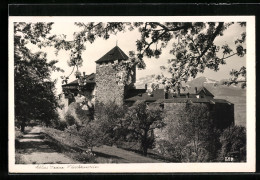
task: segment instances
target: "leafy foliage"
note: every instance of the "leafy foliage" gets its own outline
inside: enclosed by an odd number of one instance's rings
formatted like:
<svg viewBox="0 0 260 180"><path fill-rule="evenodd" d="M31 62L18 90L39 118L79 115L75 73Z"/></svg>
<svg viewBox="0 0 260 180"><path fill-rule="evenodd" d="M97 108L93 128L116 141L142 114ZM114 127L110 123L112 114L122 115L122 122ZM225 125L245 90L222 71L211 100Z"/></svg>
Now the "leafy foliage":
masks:
<svg viewBox="0 0 260 180"><path fill-rule="evenodd" d="M55 87L54 88L55 82L51 82L50 76L52 70L61 70L55 66L56 61L47 62L46 55L45 53L41 52L32 53L27 46L39 45L47 36L51 29L51 25L54 23L14 23L14 66L15 88L15 116L18 122L16 125L21 125L22 131L24 130L24 127L28 121L33 120L39 120L47 125L49 125L59 117L56 111L56 107L58 107L57 99L54 93Z"/></svg>
<svg viewBox="0 0 260 180"><path fill-rule="evenodd" d="M65 115L65 121L68 127L69 126L76 125L77 129L78 129L82 126L83 126L93 120L94 113L94 109L93 106L91 107L88 106L87 102L83 101L81 102L72 102L69 106L69 108ZM86 106L88 107L88 110L87 110L84 108L82 108Z"/></svg>
<svg viewBox="0 0 260 180"><path fill-rule="evenodd" d="M68 126L77 125L76 122L75 117L70 114L67 113L65 116L65 119L66 123Z"/></svg>
<svg viewBox="0 0 260 180"><path fill-rule="evenodd" d="M182 86L181 82L186 81L191 77L195 78L198 73L203 73L206 68L218 71L220 65L226 64L226 59L235 55L242 57L246 54L246 50L243 46L246 40L246 33L242 31L241 38L235 40L236 49L231 49L229 45L225 44L218 46L215 43L215 39L219 36L223 36L224 33L234 22L227 23L221 22L167 22L163 23L157 22L136 22L132 23L112 22L105 23L99 22L96 23L92 22L90 23L74 23L82 29L74 35L74 40L64 49L71 49L71 58L69 62L69 66L77 67L82 65L82 60L81 56L86 47L84 43L88 42L93 43L98 38L108 39L111 34L115 34L129 30L138 29L141 35L140 39L136 39L136 52L132 51L129 54L131 63L126 65L126 67L131 69L131 67L136 66L141 69L146 67L144 60L145 57L150 58L160 58L162 52L168 45L173 40L172 48L169 53L174 57L168 60L169 66L161 68L168 71L172 76L169 78L162 75L157 77L158 82L164 84L167 90L172 89L177 92ZM236 83L238 79L234 78L229 81L230 84ZM245 22L239 22L240 26L246 26ZM242 87L246 87L246 81L244 81Z"/></svg>
<svg viewBox="0 0 260 180"><path fill-rule="evenodd" d="M69 76L71 75L74 70L76 70L74 75L82 81L84 80L79 71L78 68L82 66L83 59L82 58L82 52L86 49L86 45L85 45L87 42L92 43L98 38L102 38L107 39L109 38L111 34L116 34L119 32L124 31L129 23L115 22L109 22L105 23L101 22L95 23L94 22L86 23L76 22L75 25L79 27L80 31L74 33L74 37L73 41L65 41L66 37L65 36L59 37L55 37L55 42L53 39L48 43L53 45L57 50L57 55L59 51L59 50L63 49L66 50L70 50L70 57L68 61L68 65L73 68L71 73ZM65 84L68 78L69 77L63 77Z"/></svg>
<svg viewBox="0 0 260 180"><path fill-rule="evenodd" d="M229 80L225 80L224 82L221 83L229 86L233 84L235 85L240 84L241 84L241 88L245 88L246 86L246 67L243 66L239 69L241 70L236 70L232 69L231 73L230 71L231 78Z"/></svg>
<svg viewBox="0 0 260 180"><path fill-rule="evenodd" d="M96 103L95 108L95 123L98 124L99 131L103 132L102 138L104 138L104 140L105 144L109 145L110 144L111 145L116 142L125 138L126 134L124 122L124 117L128 110L127 106L123 105L123 106L118 105L114 102L110 102L105 104L101 103Z"/></svg>
<svg viewBox="0 0 260 180"><path fill-rule="evenodd" d="M163 122L163 116L162 111L159 107L153 106L152 105L148 106L144 101L138 101L131 107L130 107L123 122L123 126L126 130L124 131L127 132L127 139L130 140L135 140L139 142L140 142L141 148L140 146L142 153L146 156L147 154L147 150L154 147L155 140L154 137L154 130L160 128L161 128L165 125Z"/></svg>
<svg viewBox="0 0 260 180"><path fill-rule="evenodd" d="M117 104L110 102L112 103L110 103L106 105L99 103L96 104L96 107L100 107L100 108L95 115L95 119L91 121L86 121L80 126L79 126L75 124L67 128L66 131L71 133L76 134L82 138L86 143L89 148L94 148L92 147L106 144L104 145L112 145L122 138L124 134L122 128L119 128L121 120L122 120L127 109L121 106L115 105Z"/></svg>
<svg viewBox="0 0 260 180"><path fill-rule="evenodd" d="M178 111L179 115L177 115L171 111L166 114L165 120L166 126L163 132L163 137L165 137L158 141L158 146L161 152L162 153L167 156L170 156L173 161L182 162L202 162L215 161L219 147L218 138L220 132L216 129L215 129L206 105L191 104L187 104L187 106L179 109Z"/></svg>
<svg viewBox="0 0 260 180"><path fill-rule="evenodd" d="M171 89L178 92L182 88L182 82L187 82L190 77L196 78L197 73L203 73L206 68L218 71L220 65L226 64L226 59L235 55L243 57L247 50L242 45L245 41L246 34L243 31L241 40L237 40L235 43L237 44L236 50L232 50L227 44L222 45L222 47L215 45L214 41L218 36L222 36L225 30L234 23L212 22L205 23L199 22L192 23L146 23L145 28L141 29L142 38L138 42L137 49L140 50L139 56L155 57L159 58L162 50L168 44L171 39L176 39L172 46L170 53L174 57L168 60L168 67L160 67L164 70L166 70L171 74L170 78L160 75L157 78L157 82L165 85L165 89L167 90ZM153 44L157 44L155 47L151 48ZM233 79L234 83L238 79Z"/></svg>
<svg viewBox="0 0 260 180"><path fill-rule="evenodd" d="M115 103L111 102L107 104L97 103L95 106L95 111L96 111L94 120L83 123L81 126L76 125L75 120L68 115L68 119L72 119L71 124L75 124L73 126L69 126L66 131L76 134L82 138L87 144L90 149L95 146L104 145L111 145L119 143L122 141L133 141L141 143L141 150L145 156L148 148L153 148L154 144L154 129L163 127L165 125L162 121L162 111L160 108L152 107L153 106L148 107L145 102L140 101L135 103L132 107L127 108L126 106L119 106Z"/></svg>
<svg viewBox="0 0 260 180"><path fill-rule="evenodd" d="M221 149L219 155L219 159L220 161L224 161L225 157L231 156L233 152L238 154L238 157L237 157L239 161L246 161L246 131L245 127L239 126L234 126L236 125L233 126L228 128L224 130L224 131L220 137Z"/></svg>

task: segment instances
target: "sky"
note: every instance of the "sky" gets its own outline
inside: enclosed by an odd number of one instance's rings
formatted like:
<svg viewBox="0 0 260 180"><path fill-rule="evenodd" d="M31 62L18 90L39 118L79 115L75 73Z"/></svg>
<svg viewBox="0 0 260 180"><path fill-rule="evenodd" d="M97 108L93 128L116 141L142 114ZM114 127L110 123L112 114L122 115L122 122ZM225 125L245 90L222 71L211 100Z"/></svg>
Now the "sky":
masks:
<svg viewBox="0 0 260 180"><path fill-rule="evenodd" d="M96 67L95 61L100 58L117 44L127 55L131 50L136 50L136 41L141 36L137 29L133 31L121 32L116 35L111 35L109 39L105 40L101 38L97 39L91 45L88 41L86 44L86 50L82 53L83 61L83 65L80 69L81 72L85 72L88 74L95 73ZM218 80L230 78L229 73L232 69L238 69L242 66L246 66L246 57L241 58L237 56L234 56L226 60L227 64L220 66L220 70L216 72L212 70L208 69L202 74L198 74L197 77L204 76L210 79ZM66 76L71 73L72 67L67 66L67 62L69 59L69 51L61 50L57 57L55 54L55 49L50 47L42 49L42 50L47 52L47 56L48 60L58 60L57 65L66 71L64 73L58 72L52 72L52 79L57 79L57 83L56 86L58 95L61 91L61 80L60 76ZM146 69L142 70L137 70L137 79L149 75L155 74L160 74L164 71L161 71L160 66L167 65L167 60L173 57L169 53L173 41L168 44L168 45L163 51L159 59L151 58L145 58L144 60L146 64ZM215 44L220 45L226 43L230 45L231 48L235 47L234 42L240 35L241 33L246 31L245 27L241 27L237 24L233 24L229 29L225 31L223 36L220 36L215 39ZM79 27L75 26L73 22L55 22L52 28L51 33L57 35L62 34L66 35L68 40L73 40L73 33L78 31L81 29ZM75 76L71 74L69 82L75 80Z"/></svg>

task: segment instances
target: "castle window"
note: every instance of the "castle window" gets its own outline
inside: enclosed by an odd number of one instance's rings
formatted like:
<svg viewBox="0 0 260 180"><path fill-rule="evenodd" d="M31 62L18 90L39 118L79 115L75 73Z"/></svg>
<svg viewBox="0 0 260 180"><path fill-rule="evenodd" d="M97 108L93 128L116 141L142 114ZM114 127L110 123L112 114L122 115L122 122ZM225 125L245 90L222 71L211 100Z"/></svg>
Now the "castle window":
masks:
<svg viewBox="0 0 260 180"><path fill-rule="evenodd" d="M166 91L165 95L165 99L168 99L169 97L169 95Z"/></svg>

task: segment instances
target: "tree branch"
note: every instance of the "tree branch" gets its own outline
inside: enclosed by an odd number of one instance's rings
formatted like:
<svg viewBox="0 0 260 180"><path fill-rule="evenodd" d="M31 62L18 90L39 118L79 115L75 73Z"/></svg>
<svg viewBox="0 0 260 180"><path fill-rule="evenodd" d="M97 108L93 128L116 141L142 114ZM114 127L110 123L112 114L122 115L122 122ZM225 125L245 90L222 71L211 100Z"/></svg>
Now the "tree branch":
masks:
<svg viewBox="0 0 260 180"><path fill-rule="evenodd" d="M199 60L201 57L205 55L205 54L211 46L214 40L221 30L224 24L224 22L220 22L217 28L216 29L216 30L208 41L209 41L209 42L207 46L198 57L197 59Z"/></svg>

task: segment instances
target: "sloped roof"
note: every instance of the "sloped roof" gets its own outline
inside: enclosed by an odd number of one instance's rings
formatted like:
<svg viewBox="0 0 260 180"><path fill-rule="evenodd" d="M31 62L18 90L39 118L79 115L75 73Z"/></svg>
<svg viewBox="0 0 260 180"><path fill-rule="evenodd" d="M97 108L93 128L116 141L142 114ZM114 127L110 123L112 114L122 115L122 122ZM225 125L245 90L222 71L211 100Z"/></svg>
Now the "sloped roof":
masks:
<svg viewBox="0 0 260 180"><path fill-rule="evenodd" d="M152 95L149 95L147 91L146 93L146 89L132 89L128 91L127 94L125 101L135 101L140 100L151 101L155 101L159 99L163 99L165 95L164 90L165 89L157 89L154 91L153 91Z"/></svg>
<svg viewBox="0 0 260 180"><path fill-rule="evenodd" d="M198 90L197 94L201 94L199 93L204 92L205 95L214 97L214 95L208 90L204 87L202 87Z"/></svg>
<svg viewBox="0 0 260 180"><path fill-rule="evenodd" d="M93 73L91 74L86 76L86 82L89 83L95 83L95 73Z"/></svg>
<svg viewBox="0 0 260 180"><path fill-rule="evenodd" d="M99 59L96 62L96 63L109 62L116 60L127 60L128 58L128 56L117 46L116 46L113 48L103 56Z"/></svg>
<svg viewBox="0 0 260 180"><path fill-rule="evenodd" d="M89 75L86 75L86 80L87 84L91 83L95 83L95 73L93 73ZM67 84L63 85L62 86L62 87L71 86L78 86L78 80L77 79Z"/></svg>
<svg viewBox="0 0 260 180"><path fill-rule="evenodd" d="M212 104L219 103L226 103L232 105L230 104L233 104L228 101L221 99L213 99L197 98L176 98L172 99L159 99L153 103L189 103L187 102L192 103L208 103Z"/></svg>
<svg viewBox="0 0 260 180"><path fill-rule="evenodd" d="M177 98L186 98L188 94L189 98L196 98L196 95L198 94L192 94L188 92L189 93L181 93L180 92L179 97L177 93L173 93L169 92L168 95L168 99Z"/></svg>
<svg viewBox="0 0 260 180"><path fill-rule="evenodd" d="M69 83L62 85L62 87L67 86L77 86L78 84L78 80L77 79Z"/></svg>

